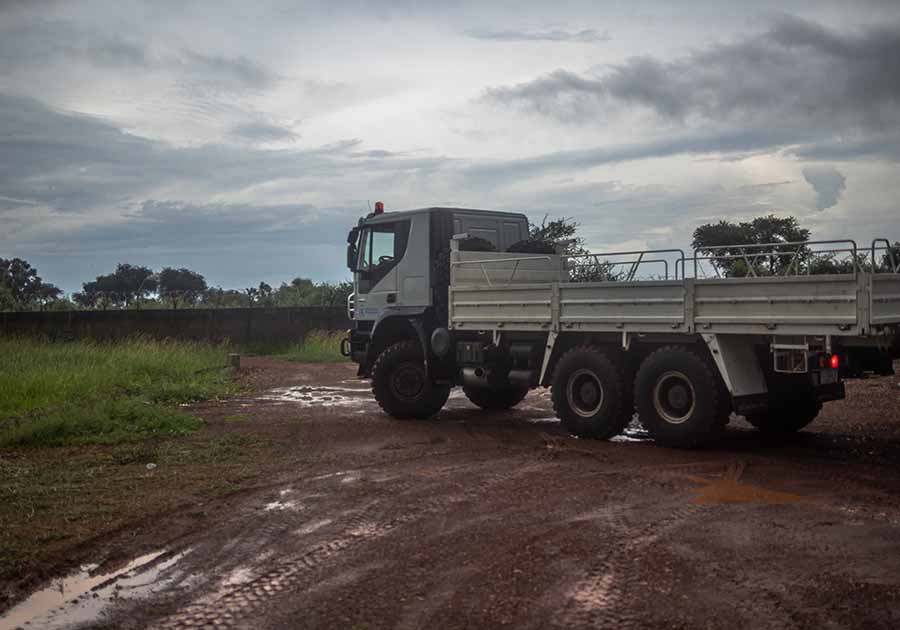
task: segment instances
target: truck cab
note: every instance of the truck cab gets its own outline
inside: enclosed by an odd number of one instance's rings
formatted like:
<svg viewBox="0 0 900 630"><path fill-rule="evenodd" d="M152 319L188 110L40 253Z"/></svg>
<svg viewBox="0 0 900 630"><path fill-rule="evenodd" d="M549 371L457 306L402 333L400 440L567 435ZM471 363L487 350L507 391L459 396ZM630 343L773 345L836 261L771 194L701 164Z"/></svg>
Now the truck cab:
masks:
<svg viewBox="0 0 900 630"><path fill-rule="evenodd" d="M450 243L454 235L466 234L489 243L498 252L528 237L528 220L524 214L473 209L435 207L385 213L383 203L377 202L373 213L360 219L347 237L347 264L353 274L354 291L347 304L353 325L343 351L359 365L359 376L368 376L375 361L383 350L399 340L410 339L418 341L425 358L429 360L428 341L435 328L446 325Z"/></svg>

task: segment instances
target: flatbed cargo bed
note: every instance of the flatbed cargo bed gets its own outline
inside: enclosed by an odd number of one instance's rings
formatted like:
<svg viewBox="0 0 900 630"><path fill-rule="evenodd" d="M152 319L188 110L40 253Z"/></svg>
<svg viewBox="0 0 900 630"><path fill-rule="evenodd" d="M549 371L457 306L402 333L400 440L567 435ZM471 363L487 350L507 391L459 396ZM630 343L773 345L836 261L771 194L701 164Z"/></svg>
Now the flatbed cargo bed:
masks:
<svg viewBox="0 0 900 630"><path fill-rule="evenodd" d="M569 280L567 256L453 251L448 320L452 328L462 330L560 331L605 332L800 335L877 336L900 324L900 273L856 271L846 274L650 280L575 282Z"/></svg>

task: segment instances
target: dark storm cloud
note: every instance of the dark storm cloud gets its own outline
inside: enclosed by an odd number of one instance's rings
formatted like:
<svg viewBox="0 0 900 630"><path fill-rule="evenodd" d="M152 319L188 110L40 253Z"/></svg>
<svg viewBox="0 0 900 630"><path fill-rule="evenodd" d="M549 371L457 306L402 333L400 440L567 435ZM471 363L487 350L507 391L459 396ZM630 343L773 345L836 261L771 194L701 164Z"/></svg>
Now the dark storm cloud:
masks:
<svg viewBox="0 0 900 630"><path fill-rule="evenodd" d="M819 165L804 168L802 172L805 179L816 192L816 208L821 211L836 206L846 187L846 177L834 167Z"/></svg>
<svg viewBox="0 0 900 630"><path fill-rule="evenodd" d="M792 148L789 153L801 159L818 160L844 160L860 158L865 158L878 161L900 162L900 133L887 132L860 138L835 138Z"/></svg>
<svg viewBox="0 0 900 630"><path fill-rule="evenodd" d="M533 42L537 41L589 43L610 41L611 37L605 32L599 32L594 29L585 29L577 31L568 31L556 29L550 30L531 31L521 30L471 30L467 32L467 36L477 39L504 42Z"/></svg>
<svg viewBox="0 0 900 630"><path fill-rule="evenodd" d="M53 110L36 100L0 94L0 189L2 207L48 206L55 211L89 213L98 208L124 208L144 200L155 187L187 183L195 190L205 190L217 195L283 179L304 180L323 188L344 177L375 178L383 185L423 177L455 163L443 157L410 157L376 149L360 151L360 139L347 139L319 147L300 150L272 150L215 144L192 147L179 147L125 133L106 120ZM274 132L257 128L250 133Z"/></svg>
<svg viewBox="0 0 900 630"><path fill-rule="evenodd" d="M0 62L8 68L25 67L57 61L67 63L79 61L98 67L129 69L133 71L160 71L171 72L182 79L227 90L255 89L259 90L271 88L280 80L279 76L247 57L201 53L188 48L172 49L156 49L144 42L136 41L98 29L94 29L56 20L34 20L21 27L12 25L0 32Z"/></svg>
<svg viewBox="0 0 900 630"><path fill-rule="evenodd" d="M686 125L707 124L754 126L774 124L780 127L831 129L838 127L871 131L889 129L900 124L900 23L873 27L852 34L836 33L817 24L791 17L782 17L766 32L734 43L714 45L672 62L649 57L636 57L595 74L580 75L563 69L519 85L489 89L484 97L489 101L522 107L565 122L589 123L621 107L638 106L649 109L665 121Z"/></svg>
<svg viewBox="0 0 900 630"><path fill-rule="evenodd" d="M82 229L78 234L78 246L93 245L100 247L112 245L120 249L153 248L173 251L196 250L216 250L236 244L266 243L270 246L293 244L340 243L340 236L353 213L349 211L323 211L309 204L283 204L223 203L196 204L179 201L146 200L122 220Z"/></svg>
<svg viewBox="0 0 900 630"><path fill-rule="evenodd" d="M45 204L62 211L88 211L102 204L120 204L159 184L186 181L206 186L219 192L238 189L256 183L301 175L326 177L340 174L348 153L359 144L359 140L346 140L322 147L304 150L267 151L218 145L179 147L128 134L102 119L55 111L34 100L0 94L0 174L0 196Z"/></svg>
<svg viewBox="0 0 900 630"><path fill-rule="evenodd" d="M485 184L524 179L549 173L581 170L609 164L684 154L695 155L723 153L744 153L783 145L785 141L778 131L761 129L705 134L685 134L662 140L607 146L589 149L554 152L528 158L474 164L465 171L471 180ZM803 139L802 135L795 135L792 141Z"/></svg>

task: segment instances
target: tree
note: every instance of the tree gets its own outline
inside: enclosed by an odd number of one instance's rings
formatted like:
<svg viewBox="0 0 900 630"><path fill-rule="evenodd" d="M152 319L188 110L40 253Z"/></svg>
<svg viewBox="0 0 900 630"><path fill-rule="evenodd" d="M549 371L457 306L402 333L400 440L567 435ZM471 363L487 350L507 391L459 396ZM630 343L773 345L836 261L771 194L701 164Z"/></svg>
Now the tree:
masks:
<svg viewBox="0 0 900 630"><path fill-rule="evenodd" d="M275 304L279 306L306 306L312 304L317 293L315 284L309 279L297 277L292 280L290 284L282 283L275 292L274 296Z"/></svg>
<svg viewBox="0 0 900 630"><path fill-rule="evenodd" d="M347 281L343 281L335 284L327 283L323 283L319 285L319 289L321 296L321 306L345 306L349 296L353 291L353 284Z"/></svg>
<svg viewBox="0 0 900 630"><path fill-rule="evenodd" d="M205 278L200 274L185 268L176 268L166 267L158 274L158 287L160 297L170 303L173 309L177 308L179 301L183 304L195 304L208 288Z"/></svg>
<svg viewBox="0 0 900 630"><path fill-rule="evenodd" d="M253 307L259 297L259 289L255 287L247 287L244 291L247 297L247 307Z"/></svg>
<svg viewBox="0 0 900 630"><path fill-rule="evenodd" d="M0 283L0 311L11 311L16 309L17 305L14 294L12 293L11 289L4 284Z"/></svg>
<svg viewBox="0 0 900 630"><path fill-rule="evenodd" d="M210 287L202 295L200 299L200 303L205 306L212 308L221 308L240 307L244 306L246 301L242 292L237 290L231 289L226 290L220 287Z"/></svg>
<svg viewBox="0 0 900 630"><path fill-rule="evenodd" d="M104 311L110 307L119 307L122 303L122 296L116 289L116 284L111 274L98 276L94 281L83 283L82 288L82 292L74 294L73 299L80 305L89 308L100 308Z"/></svg>
<svg viewBox="0 0 900 630"><path fill-rule="evenodd" d="M885 252L882 256L879 268L882 271L886 271L896 273L900 273L900 241L897 241L885 249Z"/></svg>
<svg viewBox="0 0 900 630"><path fill-rule="evenodd" d="M346 304L347 297L353 290L352 283L346 281L335 283L324 282L317 285L312 280L298 277L292 280L290 284L284 283L272 294L272 304L276 306L341 306Z"/></svg>
<svg viewBox="0 0 900 630"><path fill-rule="evenodd" d="M576 232L580 224L571 218L561 217L548 221L548 215L544 215L541 224L529 223L529 240L536 241L548 241L562 246L562 252L566 255L579 255L587 253L583 238L576 236Z"/></svg>
<svg viewBox="0 0 900 630"><path fill-rule="evenodd" d="M126 306L135 301L139 304L140 300L157 290L158 280L149 267L126 264L119 264L112 275L117 291L121 294Z"/></svg>
<svg viewBox="0 0 900 630"><path fill-rule="evenodd" d="M616 272L611 264L600 256L590 256L588 250L584 245L584 239L576 234L580 224L571 218L561 217L551 220L545 214L540 225L529 222L529 240L553 243L563 255L571 257L567 262L570 280L574 282L589 282L616 281L621 279L624 274Z"/></svg>
<svg viewBox="0 0 900 630"><path fill-rule="evenodd" d="M40 309L43 310L53 303L59 301L63 294L62 290L51 284L42 284L38 289L36 293L35 298L40 305Z"/></svg>
<svg viewBox="0 0 900 630"><path fill-rule="evenodd" d="M809 247L777 245L783 243L809 241L810 231L801 227L795 217L780 218L773 215L767 215L748 222L734 223L725 220L700 226L694 231L692 246L698 253L709 256L712 264L719 272L730 277L752 275L773 275L785 272L790 267L798 272L806 266L812 257ZM776 244L771 247L746 247L771 243Z"/></svg>
<svg viewBox="0 0 900 630"><path fill-rule="evenodd" d="M157 290L157 280L151 269L143 266L137 266L125 263L119 263L113 273L97 276L95 280L82 285L83 290L79 295L79 303L84 303L94 307L99 305L103 308L107 308L111 305L129 307L133 302L139 304L141 300Z"/></svg>
<svg viewBox="0 0 900 630"><path fill-rule="evenodd" d="M274 306L273 290L271 286L264 282L260 282L257 290L258 294L257 300L260 305L265 306Z"/></svg>
<svg viewBox="0 0 900 630"><path fill-rule="evenodd" d="M37 269L33 267L26 261L20 258L6 259L0 258L0 305L4 310L27 309L37 305L43 307L62 296L62 291L53 285L44 282L37 273Z"/></svg>

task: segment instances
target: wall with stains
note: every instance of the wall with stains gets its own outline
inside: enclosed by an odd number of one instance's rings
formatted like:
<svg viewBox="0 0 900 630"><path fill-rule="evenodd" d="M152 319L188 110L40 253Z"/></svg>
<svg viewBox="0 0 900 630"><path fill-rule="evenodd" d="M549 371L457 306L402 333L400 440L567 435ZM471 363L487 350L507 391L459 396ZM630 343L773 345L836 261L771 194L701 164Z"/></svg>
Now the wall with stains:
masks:
<svg viewBox="0 0 900 630"><path fill-rule="evenodd" d="M239 343L265 343L301 340L310 330L345 330L351 326L344 307L296 307L292 308L254 308L100 311L40 312L0 312L0 336L41 335L53 339L70 339L87 338L109 340L144 334L154 338L170 338L196 340L229 340Z"/></svg>

